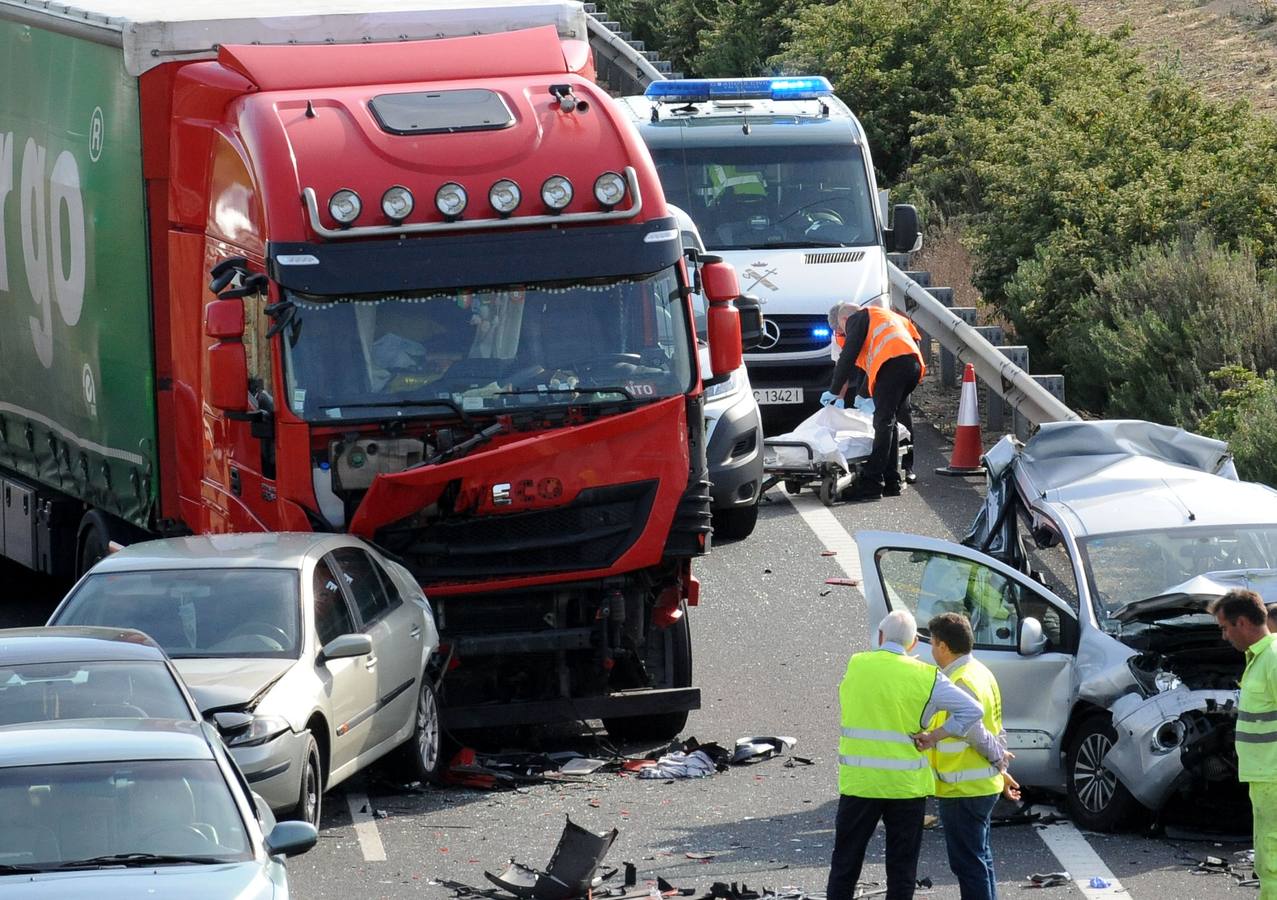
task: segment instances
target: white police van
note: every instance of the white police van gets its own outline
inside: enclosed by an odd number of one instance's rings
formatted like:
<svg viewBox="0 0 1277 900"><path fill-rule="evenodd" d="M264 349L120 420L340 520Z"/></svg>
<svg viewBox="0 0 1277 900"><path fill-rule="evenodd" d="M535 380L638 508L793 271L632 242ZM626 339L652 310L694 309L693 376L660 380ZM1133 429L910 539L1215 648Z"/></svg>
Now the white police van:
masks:
<svg viewBox="0 0 1277 900"><path fill-rule="evenodd" d="M781 78L687 79L652 82L644 95L620 98L651 151L667 199L692 217L708 250L736 266L743 292L761 298L766 322L762 343L745 357L755 397L765 410L778 412L815 407L832 374L831 337L826 313L837 302L886 306L889 299L886 252L915 250L919 238L917 212L912 206L896 205L888 228L864 129L822 76Z"/></svg>

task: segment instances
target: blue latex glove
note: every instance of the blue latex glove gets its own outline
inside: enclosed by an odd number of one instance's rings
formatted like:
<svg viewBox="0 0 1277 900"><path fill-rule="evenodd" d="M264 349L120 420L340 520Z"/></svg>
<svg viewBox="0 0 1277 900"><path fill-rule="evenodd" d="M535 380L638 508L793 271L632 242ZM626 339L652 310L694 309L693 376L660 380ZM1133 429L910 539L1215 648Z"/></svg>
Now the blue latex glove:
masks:
<svg viewBox="0 0 1277 900"><path fill-rule="evenodd" d="M828 406L835 402L838 398L831 391L825 390L820 397L820 402L822 406Z"/></svg>
<svg viewBox="0 0 1277 900"><path fill-rule="evenodd" d="M854 401L854 407L859 410L868 414L872 414L875 409L874 401L870 398L866 398L857 396Z"/></svg>

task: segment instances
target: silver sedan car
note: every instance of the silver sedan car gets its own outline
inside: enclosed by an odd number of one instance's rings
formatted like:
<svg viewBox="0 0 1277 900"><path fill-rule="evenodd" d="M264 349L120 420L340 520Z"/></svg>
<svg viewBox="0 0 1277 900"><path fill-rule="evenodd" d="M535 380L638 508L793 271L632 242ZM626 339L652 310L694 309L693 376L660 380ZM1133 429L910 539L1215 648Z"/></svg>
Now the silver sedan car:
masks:
<svg viewBox="0 0 1277 900"><path fill-rule="evenodd" d="M1225 642L1207 604L1232 588L1248 588L1277 601L1277 490L1237 480L1224 444L1176 429L1137 421L1052 422L1024 445L1006 438L985 456L990 471L987 501L963 545L915 535L869 532L857 534L871 630L890 609L909 608L920 623L920 655L931 655L925 625L938 612L964 612L973 625L976 654L1000 681L1009 748L1017 755L1012 770L1022 784L1062 792L1074 820L1087 829L1112 830L1159 809L1178 794L1202 808L1242 801L1233 737L1243 656Z"/></svg>
<svg viewBox="0 0 1277 900"><path fill-rule="evenodd" d="M305 852L316 843L317 832L308 822L275 823L267 810L260 822L249 792L210 724L165 718L74 719L0 726L0 894L9 900L91 897L106 900L152 896L182 897L191 900L233 897L243 900L281 900L289 895L283 857Z"/></svg>
<svg viewBox="0 0 1277 900"><path fill-rule="evenodd" d="M430 606L408 571L353 536L303 533L268 533L177 538L134 544L103 559L78 582L52 615L49 625L106 625L142 629L164 648L205 714L217 723L231 752L256 793L284 815L319 825L322 793L374 761L396 750L410 779L434 780L440 772L440 726L433 665L438 638Z"/></svg>

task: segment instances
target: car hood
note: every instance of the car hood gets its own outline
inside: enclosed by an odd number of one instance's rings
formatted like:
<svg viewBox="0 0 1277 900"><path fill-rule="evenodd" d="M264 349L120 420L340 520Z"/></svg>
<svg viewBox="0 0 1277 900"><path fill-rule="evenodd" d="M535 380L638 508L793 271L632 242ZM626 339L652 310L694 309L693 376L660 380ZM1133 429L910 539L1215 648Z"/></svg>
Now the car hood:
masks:
<svg viewBox="0 0 1277 900"><path fill-rule="evenodd" d="M242 707L250 704L286 673L297 661L293 659L258 658L181 658L172 661L203 712L231 707Z"/></svg>
<svg viewBox="0 0 1277 900"><path fill-rule="evenodd" d="M163 897L180 895L185 900L223 900L229 896L240 900L267 900L275 896L274 884L256 860L220 865L188 865L147 868L93 870L0 876L0 894L8 900L57 900L61 898L91 896L98 900L129 900L150 895Z"/></svg>
<svg viewBox="0 0 1277 900"><path fill-rule="evenodd" d="M1204 612L1212 601L1234 589L1248 589L1256 592L1267 602L1277 601L1277 569L1260 570L1237 570L1210 572L1195 577L1168 589L1155 596L1127 603L1112 613L1111 617L1123 622L1142 621L1153 621L1183 614Z"/></svg>
<svg viewBox="0 0 1277 900"><path fill-rule="evenodd" d="M851 247L819 247L790 249L710 250L736 268L742 293L757 296L762 303L764 314L817 314L823 316L834 303L847 302L860 305L881 295L886 285L883 248L876 246Z"/></svg>

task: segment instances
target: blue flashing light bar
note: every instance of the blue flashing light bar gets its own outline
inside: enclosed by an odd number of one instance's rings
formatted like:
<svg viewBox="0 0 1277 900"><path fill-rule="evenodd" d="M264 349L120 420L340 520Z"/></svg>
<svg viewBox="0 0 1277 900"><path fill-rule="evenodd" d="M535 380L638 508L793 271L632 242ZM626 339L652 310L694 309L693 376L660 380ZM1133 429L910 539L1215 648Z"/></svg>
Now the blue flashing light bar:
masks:
<svg viewBox="0 0 1277 900"><path fill-rule="evenodd" d="M808 100L833 95L833 88L824 76L803 76L799 77L713 79L685 79L654 81L646 88L645 97L655 102L703 102L713 100L739 100L760 99L783 100Z"/></svg>
<svg viewBox="0 0 1277 900"><path fill-rule="evenodd" d="M831 337L832 333L830 328L818 326L811 329L811 337L819 339L827 339Z"/></svg>

